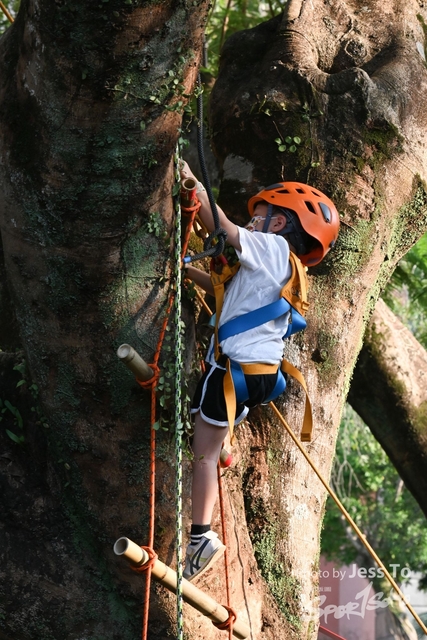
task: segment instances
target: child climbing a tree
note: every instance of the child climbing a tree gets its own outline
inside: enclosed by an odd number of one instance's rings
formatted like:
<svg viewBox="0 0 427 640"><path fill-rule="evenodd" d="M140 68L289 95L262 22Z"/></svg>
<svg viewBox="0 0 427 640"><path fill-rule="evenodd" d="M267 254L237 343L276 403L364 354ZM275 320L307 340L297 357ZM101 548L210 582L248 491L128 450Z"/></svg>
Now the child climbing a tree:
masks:
<svg viewBox="0 0 427 640"><path fill-rule="evenodd" d="M245 228L236 225L217 207L221 228L227 233L227 242L235 249L239 262L233 270L225 269L228 275L221 277L225 261L217 260L212 276L192 266L185 266L186 276L207 292L216 296L217 314L215 333L206 357L206 370L200 380L193 399L191 411L194 416L192 502L191 540L187 548L184 578L191 580L205 572L224 552L225 547L210 528L213 510L217 497L217 465L227 426L231 429L245 418L250 408L274 400L286 386L280 367L283 355L283 339L295 331L290 324L298 325L297 315L305 326L304 318L282 297L285 285L291 282L294 298L298 296L298 274L306 276L301 265L312 266L318 264L335 244L339 228L339 215L332 201L315 188L298 183L276 183L264 189L250 199L248 205L251 221ZM201 205L199 216L210 233L214 229L213 217L207 194L202 184L198 183L197 195ZM187 163L181 162L181 179L195 178Z"/></svg>

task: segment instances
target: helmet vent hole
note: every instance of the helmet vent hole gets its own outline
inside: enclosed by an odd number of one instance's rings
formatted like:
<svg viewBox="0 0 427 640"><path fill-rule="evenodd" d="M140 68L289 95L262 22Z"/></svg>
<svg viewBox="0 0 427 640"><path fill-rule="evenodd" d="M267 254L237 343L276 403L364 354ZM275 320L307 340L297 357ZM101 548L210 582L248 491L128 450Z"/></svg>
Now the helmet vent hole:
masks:
<svg viewBox="0 0 427 640"><path fill-rule="evenodd" d="M277 193L282 194L288 194L290 193L289 190L285 189L280 189L282 190L277 190Z"/></svg>
<svg viewBox="0 0 427 640"><path fill-rule="evenodd" d="M304 194L305 192L304 190L300 188L296 188L296 191L299 193Z"/></svg>
<svg viewBox="0 0 427 640"><path fill-rule="evenodd" d="M313 204L309 201L305 201L305 204L308 210L313 213L316 214L316 211Z"/></svg>

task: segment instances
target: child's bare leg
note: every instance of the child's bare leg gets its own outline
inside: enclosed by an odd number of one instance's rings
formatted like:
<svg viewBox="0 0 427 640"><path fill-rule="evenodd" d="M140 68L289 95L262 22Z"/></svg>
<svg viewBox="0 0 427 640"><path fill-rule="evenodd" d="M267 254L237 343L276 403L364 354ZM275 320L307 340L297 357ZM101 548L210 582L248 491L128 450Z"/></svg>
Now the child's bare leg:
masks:
<svg viewBox="0 0 427 640"><path fill-rule="evenodd" d="M218 534L210 529L210 525L213 509L216 501L218 489L217 478L217 465L222 443L227 433L227 429L209 424L197 413L195 419L195 428L193 440L193 454L194 452L192 491L192 522L190 535L191 539L187 548L185 566L183 574L186 579L190 580L201 575L215 562L220 558L225 551L225 547L218 538Z"/></svg>
<svg viewBox="0 0 427 640"><path fill-rule="evenodd" d="M198 412L195 417L195 426L192 449L194 454L193 469L192 492L192 522L198 524L210 524L213 510L216 500L218 491L217 476L217 466L222 444L227 434L227 429L223 427L219 427L206 422Z"/></svg>

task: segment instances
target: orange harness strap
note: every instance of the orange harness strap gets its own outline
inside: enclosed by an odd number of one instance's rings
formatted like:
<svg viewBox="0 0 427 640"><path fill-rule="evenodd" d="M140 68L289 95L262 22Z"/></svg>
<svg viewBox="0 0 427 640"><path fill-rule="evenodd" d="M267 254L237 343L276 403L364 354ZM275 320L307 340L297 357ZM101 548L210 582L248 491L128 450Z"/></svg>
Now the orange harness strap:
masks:
<svg viewBox="0 0 427 640"><path fill-rule="evenodd" d="M240 267L240 264L238 263L231 267L226 262L221 265L221 272L211 271L211 280L214 291L215 299L216 316L215 319L215 359L218 360L220 353L219 349L218 330L219 320L223 305L225 289L225 283L235 275Z"/></svg>
<svg viewBox="0 0 427 640"><path fill-rule="evenodd" d="M303 421L303 425L300 436L301 442L311 442L312 438L313 419L312 418L312 409L304 376L299 370L286 360L283 358L281 365L281 370L286 374L290 375L298 381L304 389L306 398L305 401L305 408Z"/></svg>
<svg viewBox="0 0 427 640"><path fill-rule="evenodd" d="M282 288L280 295L288 301L291 306L297 310L304 317L309 307L308 298L308 282L306 273L307 269L301 262L299 258L292 252L290 252L289 260L291 265L291 276L286 284Z"/></svg>

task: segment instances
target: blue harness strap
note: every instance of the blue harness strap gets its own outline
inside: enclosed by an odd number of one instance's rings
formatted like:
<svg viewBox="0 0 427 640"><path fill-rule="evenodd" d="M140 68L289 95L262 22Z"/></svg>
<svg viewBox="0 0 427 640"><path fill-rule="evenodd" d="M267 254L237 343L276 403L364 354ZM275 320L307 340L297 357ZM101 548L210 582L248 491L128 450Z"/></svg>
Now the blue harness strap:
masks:
<svg viewBox="0 0 427 640"><path fill-rule="evenodd" d="M290 320L287 331L283 337L285 339L296 333L305 329L307 325L305 318L295 309L291 306L291 313Z"/></svg>
<svg viewBox="0 0 427 640"><path fill-rule="evenodd" d="M243 404L248 400L249 394L244 373L239 363L230 359L230 368L234 386L236 398L236 402ZM263 404L266 404L276 398L282 393L283 393L286 387L286 380L280 368L277 372L277 378L275 386L273 390L267 399L265 399Z"/></svg>
<svg viewBox="0 0 427 640"><path fill-rule="evenodd" d="M249 397L249 393L247 387L245 376L239 363L230 359L230 365L231 373L235 390L236 398L237 402L243 404L247 401Z"/></svg>
<svg viewBox="0 0 427 640"><path fill-rule="evenodd" d="M306 328L306 322L303 316L293 308L285 298L280 297L277 301L237 317L227 322L218 329L218 339L220 343L225 339L256 327L275 319L289 312L291 313L291 318L286 333L282 338L287 338L291 335ZM234 386L236 401L243 404L248 400L249 394L244 373L240 364L234 360L230 360L230 371ZM277 373L277 378L275 386L269 397L264 401L267 403L273 400L283 393L286 387L286 380L280 368Z"/></svg>
<svg viewBox="0 0 427 640"><path fill-rule="evenodd" d="M269 321L279 317L288 312L291 308L290 304L282 297L276 301L257 309L241 315L225 323L219 328L218 337L220 342L230 337L254 328Z"/></svg>
<svg viewBox="0 0 427 640"><path fill-rule="evenodd" d="M279 317L290 311L291 317L287 331L283 338L287 338L291 335L306 328L306 322L303 316L293 308L285 298L281 297L276 301L257 309L237 317L227 322L220 327L218 331L218 338L220 342L230 337L254 328Z"/></svg>

